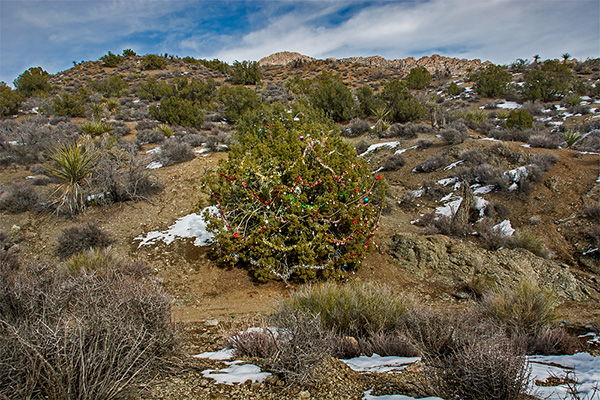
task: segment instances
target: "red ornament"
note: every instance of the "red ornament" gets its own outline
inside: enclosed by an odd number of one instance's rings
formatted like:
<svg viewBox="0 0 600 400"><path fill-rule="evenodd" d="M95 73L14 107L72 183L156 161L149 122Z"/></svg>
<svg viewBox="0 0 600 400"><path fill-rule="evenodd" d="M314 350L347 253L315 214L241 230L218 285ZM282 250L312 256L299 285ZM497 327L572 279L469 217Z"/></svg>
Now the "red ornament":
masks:
<svg viewBox="0 0 600 400"><path fill-rule="evenodd" d="M380 180L382 177L379 173L376 177L377 180Z"/></svg>
<svg viewBox="0 0 600 400"><path fill-rule="evenodd" d="M235 237L233 238L238 238L239 237L239 233L237 232L235 232L233 236Z"/></svg>
<svg viewBox="0 0 600 400"><path fill-rule="evenodd" d="M357 188L355 188L355 192L358 193L359 191L359 189Z"/></svg>
<svg viewBox="0 0 600 400"><path fill-rule="evenodd" d="M353 222L355 224L357 224L357 219L354 219Z"/></svg>

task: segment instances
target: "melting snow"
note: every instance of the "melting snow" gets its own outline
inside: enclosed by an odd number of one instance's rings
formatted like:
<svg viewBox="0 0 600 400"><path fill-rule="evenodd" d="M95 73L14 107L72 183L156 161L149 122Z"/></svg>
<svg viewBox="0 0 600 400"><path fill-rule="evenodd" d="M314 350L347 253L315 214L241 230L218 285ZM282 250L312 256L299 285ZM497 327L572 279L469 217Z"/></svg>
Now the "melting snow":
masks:
<svg viewBox="0 0 600 400"><path fill-rule="evenodd" d="M458 197L457 200L452 201L448 203L443 206L437 207L435 213L438 214L448 217L452 217L457 211L462 201L462 197Z"/></svg>
<svg viewBox="0 0 600 400"><path fill-rule="evenodd" d="M495 186L496 185L485 185L487 186L482 186L475 188L474 189L473 194L485 194L489 193L494 190Z"/></svg>
<svg viewBox="0 0 600 400"><path fill-rule="evenodd" d="M493 231L498 231L504 235L505 236L512 236L515 231L515 230L511 225L510 220L507 219L492 227Z"/></svg>
<svg viewBox="0 0 600 400"><path fill-rule="evenodd" d="M453 163L445 167L444 170L448 170L452 169L458 165L462 164L465 160L460 160L458 161Z"/></svg>
<svg viewBox="0 0 600 400"><path fill-rule="evenodd" d="M387 142L374 144L370 146L369 147L366 151L359 155L361 157L381 147L388 147L393 149L401 145L399 141L395 141L393 142Z"/></svg>
<svg viewBox="0 0 600 400"><path fill-rule="evenodd" d="M147 165L146 168L149 169L157 169L163 167L163 164L157 161L153 161Z"/></svg>
<svg viewBox="0 0 600 400"><path fill-rule="evenodd" d="M208 246L212 241L213 235L206 230L206 222L202 214L206 209L211 213L215 214L219 212L215 206L204 208L201 214L193 213L179 219L165 231L152 231L147 233L145 237L141 235L133 239L141 241L138 247L155 244L160 239L168 245L174 241L177 237L182 238L195 238L194 246Z"/></svg>
<svg viewBox="0 0 600 400"><path fill-rule="evenodd" d="M513 101L503 101L505 102L497 105L498 108L507 109L517 109L522 107L521 105Z"/></svg>
<svg viewBox="0 0 600 400"><path fill-rule="evenodd" d="M215 380L217 384L222 383L232 385L235 383L243 383L249 380L253 382L263 382L271 374L267 372L262 372L258 366L251 364L246 364L238 365L236 364L242 361L234 361L230 367L219 370L213 370L211 369L202 371L202 375L205 377L210 378Z"/></svg>
<svg viewBox="0 0 600 400"><path fill-rule="evenodd" d="M600 357L595 357L587 353L578 353L573 355L553 356L533 356L529 357L530 364L532 368L532 377L534 381L537 380L543 381L552 376L559 377L565 377L568 372L575 372L570 374L569 378L576 379L579 383L578 389L580 398L595 400L600 399L600 392L596 392L594 397L591 397L594 392L594 389L600 381ZM531 392L543 399L555 400L568 398L567 386L563 385L557 386L536 386L532 388Z"/></svg>
<svg viewBox="0 0 600 400"><path fill-rule="evenodd" d="M439 184L446 186L450 184L456 183L458 180L458 178L454 177L452 178L448 178L442 179L436 182Z"/></svg>
<svg viewBox="0 0 600 400"><path fill-rule="evenodd" d="M235 351L232 349L227 348L214 352L206 352L195 355L192 357L200 358L204 358L214 360L226 360L230 359L234 357L233 352Z"/></svg>
<svg viewBox="0 0 600 400"><path fill-rule="evenodd" d="M365 391L362 400L444 400L438 397L429 397L416 399L416 398L410 396L400 395L391 395L373 396L369 393L373 390Z"/></svg>
<svg viewBox="0 0 600 400"><path fill-rule="evenodd" d="M393 372L398 372L404 369L409 365L420 360L420 357L414 357L380 356L375 353L371 356L362 356L349 359L340 360L346 363L352 370L360 372L372 372L376 373Z"/></svg>

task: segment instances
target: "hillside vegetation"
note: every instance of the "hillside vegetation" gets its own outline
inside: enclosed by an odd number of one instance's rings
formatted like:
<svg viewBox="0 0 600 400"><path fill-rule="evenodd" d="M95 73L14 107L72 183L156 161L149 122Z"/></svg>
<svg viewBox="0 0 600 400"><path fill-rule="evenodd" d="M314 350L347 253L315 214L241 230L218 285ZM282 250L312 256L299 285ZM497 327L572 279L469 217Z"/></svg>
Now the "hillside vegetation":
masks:
<svg viewBox="0 0 600 400"><path fill-rule="evenodd" d="M252 357L278 377L271 382L228 392L231 398L296 398L306 388L326 399L336 391L318 380L320 368L338 358L371 353L422 357L423 366L412 383L353 377L346 398L360 398L363 389L392 387L411 395L434 395L444 398L522 398L527 388L523 355L569 353L584 346L569 334L600 328L600 59L518 60L509 65L436 56L388 61L379 57L320 60L294 53L278 53L257 61L226 62L168 55L138 55L129 49L120 54L108 53L96 61L83 61L55 75L33 66L9 85L0 83L0 267L2 279L0 291L0 362L20 367L0 374L1 387L18 387L20 398L87 398L92 387L107 398L124 396L159 370L166 376L153 388L136 392L137 398L174 398L192 396L170 387L166 364L182 374L214 364L185 360L184 353L215 348L224 341L241 356ZM76 354L57 347L51 336L84 354L100 347L126 353L123 359L98 359L95 365L110 365L111 385L105 385L97 374L92 382ZM491 353L498 354L490 370L508 372L501 376L481 368L477 373L491 377L483 393L473 394L469 356ZM198 398L218 398L206 379L192 374L185 379L201 380ZM118 318L109 311L121 296L132 308ZM37 365L30 375L17 355L25 351ZM272 334L268 329L293 332L295 343ZM253 324L263 329L239 337L235 332ZM169 321L181 322L179 343ZM419 383L419 373L436 377L435 382ZM216 332L213 321L235 333ZM70 309L69 299L87 295ZM333 365L332 374L349 374ZM347 298L346 304L333 304L335 298ZM111 287L107 301L99 293ZM271 317L256 322L258 313ZM51 302L36 302L37 294Z"/></svg>

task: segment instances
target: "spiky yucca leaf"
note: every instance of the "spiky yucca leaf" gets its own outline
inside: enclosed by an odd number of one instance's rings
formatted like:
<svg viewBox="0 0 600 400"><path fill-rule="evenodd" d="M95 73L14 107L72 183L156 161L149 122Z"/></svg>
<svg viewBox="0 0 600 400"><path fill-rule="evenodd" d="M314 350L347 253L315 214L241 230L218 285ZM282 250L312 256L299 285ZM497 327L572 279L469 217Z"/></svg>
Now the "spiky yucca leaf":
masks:
<svg viewBox="0 0 600 400"><path fill-rule="evenodd" d="M113 129L112 125L103 121L87 121L82 124L81 128L84 133L94 136L99 136L105 133L109 132Z"/></svg>
<svg viewBox="0 0 600 400"><path fill-rule="evenodd" d="M93 163L97 157L94 151L90 150L80 140L72 143L66 143L54 149L51 155L49 156L53 163L47 166L51 174L61 180L61 183L53 193L54 200L57 205L57 213L66 206L70 213L74 215L85 207L85 192L84 188L87 184L87 179L94 168Z"/></svg>

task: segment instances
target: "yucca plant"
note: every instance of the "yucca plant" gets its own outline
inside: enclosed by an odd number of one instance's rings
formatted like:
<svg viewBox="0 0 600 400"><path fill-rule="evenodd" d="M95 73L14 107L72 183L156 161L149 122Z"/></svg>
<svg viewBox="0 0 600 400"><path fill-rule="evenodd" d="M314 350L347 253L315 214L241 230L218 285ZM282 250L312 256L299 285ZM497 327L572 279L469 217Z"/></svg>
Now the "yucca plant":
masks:
<svg viewBox="0 0 600 400"><path fill-rule="evenodd" d="M105 108L104 104L100 103L92 103L89 105L92 116L94 120L99 120L104 114L106 109Z"/></svg>
<svg viewBox="0 0 600 400"><path fill-rule="evenodd" d="M173 129L170 125L166 124L159 124L155 129L155 131L163 133L165 137L170 138L173 134L174 133Z"/></svg>
<svg viewBox="0 0 600 400"><path fill-rule="evenodd" d="M112 125L106 122L102 121L87 121L82 124L81 128L83 132L92 136L99 136L105 133L109 132L113 129Z"/></svg>
<svg viewBox="0 0 600 400"><path fill-rule="evenodd" d="M389 126L388 120L386 119L390 113L390 110L385 107L381 106L370 110L377 119L375 126L376 133L379 134L386 130Z"/></svg>
<svg viewBox="0 0 600 400"><path fill-rule="evenodd" d="M118 99L114 98L107 98L109 99L104 99L103 102L110 113L114 112L115 111L119 108L119 103Z"/></svg>
<svg viewBox="0 0 600 400"><path fill-rule="evenodd" d="M566 132L565 131L564 137L567 147L572 148L573 148L578 141L582 138L582 134L581 136L578 131L570 130Z"/></svg>
<svg viewBox="0 0 600 400"><path fill-rule="evenodd" d="M56 211L58 215L65 207L72 216L83 209L85 207L86 195L84 187L87 186L87 180L94 168L93 164L97 157L96 152L86 147L81 139L79 141L71 143L66 143L54 149L51 155L49 156L53 163L46 166L52 175L60 179L61 183L53 193L54 202L57 206Z"/></svg>

